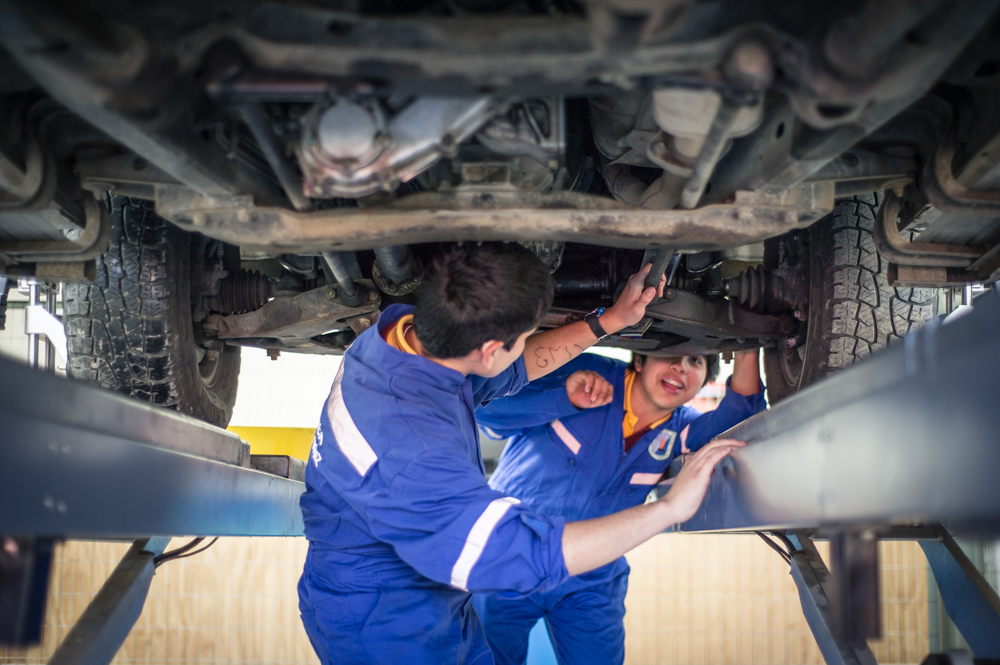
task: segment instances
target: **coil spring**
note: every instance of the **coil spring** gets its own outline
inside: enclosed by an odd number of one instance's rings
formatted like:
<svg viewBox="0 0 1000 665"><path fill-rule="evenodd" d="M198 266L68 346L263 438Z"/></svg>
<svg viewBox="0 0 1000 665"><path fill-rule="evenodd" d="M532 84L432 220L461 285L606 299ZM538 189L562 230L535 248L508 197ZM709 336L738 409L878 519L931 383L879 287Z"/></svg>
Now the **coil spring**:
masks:
<svg viewBox="0 0 1000 665"><path fill-rule="evenodd" d="M268 278L257 271L252 272L245 269L241 269L220 282L218 295L206 298L208 308L212 311L227 315L244 313L258 309L266 303L272 294L272 286Z"/></svg>

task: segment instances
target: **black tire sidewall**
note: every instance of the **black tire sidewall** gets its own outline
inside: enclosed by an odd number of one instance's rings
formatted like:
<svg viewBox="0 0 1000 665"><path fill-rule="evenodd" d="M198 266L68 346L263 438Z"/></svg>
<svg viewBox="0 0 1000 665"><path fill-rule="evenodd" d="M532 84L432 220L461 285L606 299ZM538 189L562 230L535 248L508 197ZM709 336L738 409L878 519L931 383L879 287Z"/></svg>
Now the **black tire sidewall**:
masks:
<svg viewBox="0 0 1000 665"><path fill-rule="evenodd" d="M73 284L67 289L64 306L69 349L69 375L150 403L164 406L219 426L227 426L235 402L240 364L240 347L224 346L220 352L210 382L202 378L194 335L191 301L191 235L158 217L149 201L115 196L108 197L112 222L112 236L109 247L98 260L98 274L94 284Z"/></svg>

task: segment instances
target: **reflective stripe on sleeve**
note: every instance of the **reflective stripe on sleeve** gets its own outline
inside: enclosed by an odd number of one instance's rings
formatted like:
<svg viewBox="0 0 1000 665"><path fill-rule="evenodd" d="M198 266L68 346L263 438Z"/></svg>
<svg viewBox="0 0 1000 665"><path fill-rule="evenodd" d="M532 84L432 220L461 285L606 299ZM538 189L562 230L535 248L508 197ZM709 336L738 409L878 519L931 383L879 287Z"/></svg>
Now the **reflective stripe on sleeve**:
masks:
<svg viewBox="0 0 1000 665"><path fill-rule="evenodd" d="M496 525L510 507L520 503L518 499L511 497L503 497L491 501L472 527L467 537L462 550L453 568L450 584L466 592L469 576L474 566L478 561Z"/></svg>
<svg viewBox="0 0 1000 665"><path fill-rule="evenodd" d="M493 440L501 440L505 438L490 428L485 426L481 426L484 432Z"/></svg>
<svg viewBox="0 0 1000 665"><path fill-rule="evenodd" d="M558 419L551 422L550 425L557 435L562 441L574 454L578 454L581 447L579 442Z"/></svg>
<svg viewBox="0 0 1000 665"><path fill-rule="evenodd" d="M655 485L662 476L662 473L634 473L630 480L630 484L635 485Z"/></svg>
<svg viewBox="0 0 1000 665"><path fill-rule="evenodd" d="M327 415L337 444L341 451L360 475L364 476L378 458L371 446L360 432L348 410L344 401L342 391L342 383L345 362L342 362L335 379L327 407Z"/></svg>

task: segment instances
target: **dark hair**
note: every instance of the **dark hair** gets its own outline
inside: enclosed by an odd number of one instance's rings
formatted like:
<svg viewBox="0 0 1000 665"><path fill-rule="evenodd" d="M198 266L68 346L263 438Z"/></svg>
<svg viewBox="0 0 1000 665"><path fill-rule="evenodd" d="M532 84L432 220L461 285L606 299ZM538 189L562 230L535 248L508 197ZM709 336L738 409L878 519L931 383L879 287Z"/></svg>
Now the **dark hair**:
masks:
<svg viewBox="0 0 1000 665"><path fill-rule="evenodd" d="M717 379L720 371L720 354L705 354L701 356L705 359L706 367L706 377L703 386ZM635 361L637 357L645 361L647 355L634 353L629 364L629 369L635 370Z"/></svg>
<svg viewBox="0 0 1000 665"><path fill-rule="evenodd" d="M466 243L447 246L430 263L424 280L416 293L416 306L413 323L415 334L428 353L437 358L455 358L465 356L489 340L500 340L509 351L519 336L537 326L551 306L554 292L553 280L544 264L528 249L516 243Z"/></svg>

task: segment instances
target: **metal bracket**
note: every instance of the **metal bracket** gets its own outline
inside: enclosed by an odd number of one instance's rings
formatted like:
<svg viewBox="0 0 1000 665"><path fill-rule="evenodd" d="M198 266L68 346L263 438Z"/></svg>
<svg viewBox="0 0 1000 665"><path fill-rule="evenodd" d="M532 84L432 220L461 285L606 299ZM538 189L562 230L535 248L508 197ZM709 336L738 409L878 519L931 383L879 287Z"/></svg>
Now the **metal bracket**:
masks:
<svg viewBox="0 0 1000 665"><path fill-rule="evenodd" d="M899 198L890 191L886 191L885 199L877 214L873 228L873 238L879 255L891 262L911 266L954 267L966 268L985 253L985 248L939 243L912 242L904 238L900 232L896 222L900 207Z"/></svg>
<svg viewBox="0 0 1000 665"><path fill-rule="evenodd" d="M864 641L856 642L849 642L836 637L833 628L833 606L829 592L830 572L824 563L811 539L802 531L796 531L795 536L799 545L799 550L791 552L791 575L797 587L804 614L827 665L876 665L876 660Z"/></svg>
<svg viewBox="0 0 1000 665"><path fill-rule="evenodd" d="M939 530L941 540L920 542L937 582L946 611L978 658L1000 658L1000 597L975 567L944 527Z"/></svg>
<svg viewBox="0 0 1000 665"><path fill-rule="evenodd" d="M98 592L48 661L48 665L106 665L112 661L138 619L140 615L154 575L154 557L164 551L171 538L161 537L136 540Z"/></svg>
<svg viewBox="0 0 1000 665"><path fill-rule="evenodd" d="M33 304L25 307L25 333L29 335L44 335L65 363L68 359L67 340L63 322L53 314L46 310L45 305Z"/></svg>
<svg viewBox="0 0 1000 665"><path fill-rule="evenodd" d="M354 327L361 318L367 318L367 325L362 324L361 330L367 328L375 320L380 300L376 290L369 289L369 300L359 307L349 307L337 298L338 292L333 286L316 289L291 297L274 298L259 309L248 313L221 317L210 317L208 326L216 327L218 339L231 339L261 337L271 337L283 340L296 339L307 339L339 328Z"/></svg>
<svg viewBox="0 0 1000 665"><path fill-rule="evenodd" d="M39 263L58 262L84 262L95 258L105 251L111 239L111 222L107 207L88 192L84 197L85 225L79 237L71 241L27 241L7 243L0 246L0 251L18 261Z"/></svg>

